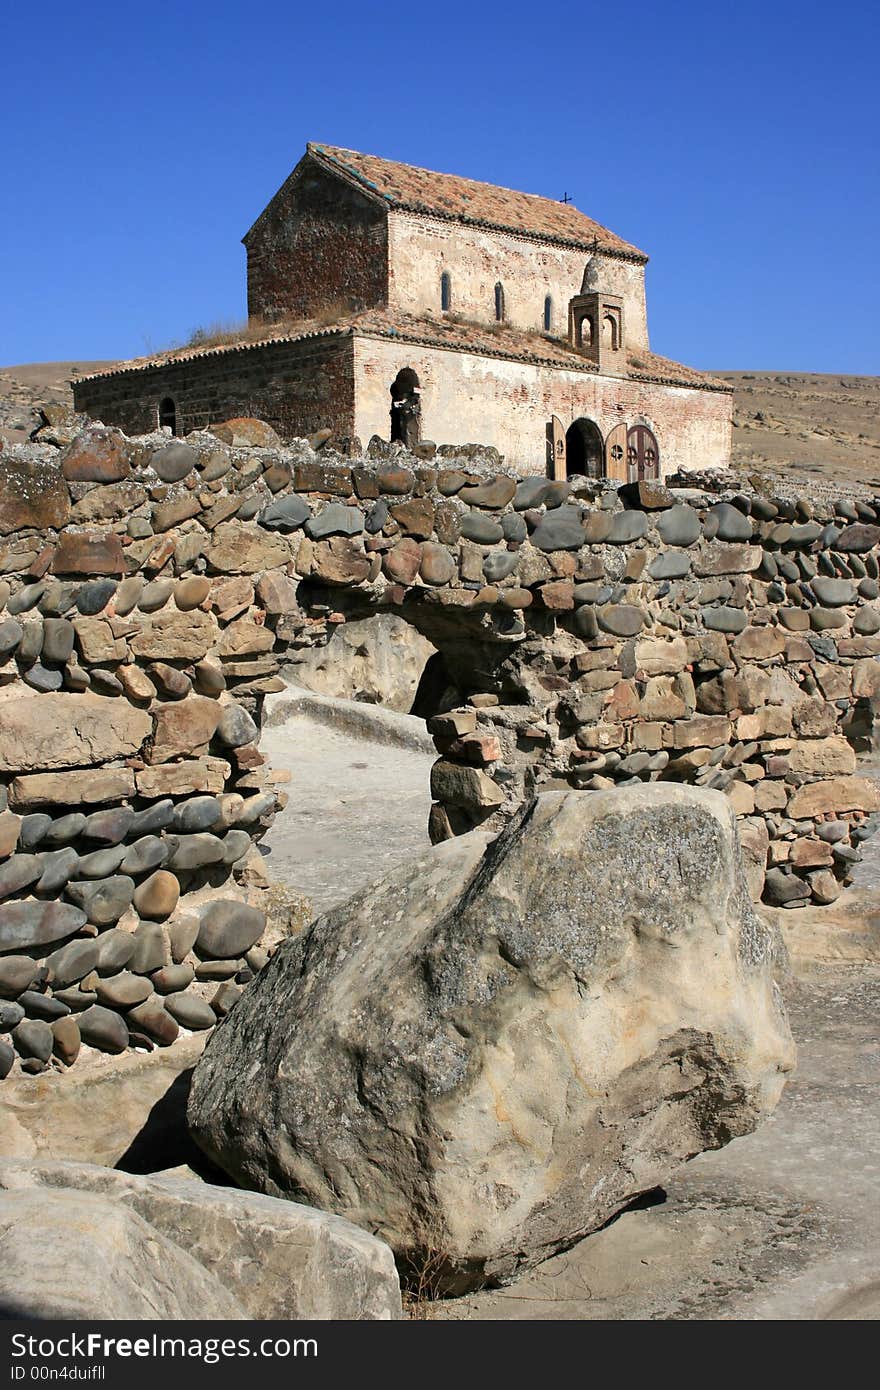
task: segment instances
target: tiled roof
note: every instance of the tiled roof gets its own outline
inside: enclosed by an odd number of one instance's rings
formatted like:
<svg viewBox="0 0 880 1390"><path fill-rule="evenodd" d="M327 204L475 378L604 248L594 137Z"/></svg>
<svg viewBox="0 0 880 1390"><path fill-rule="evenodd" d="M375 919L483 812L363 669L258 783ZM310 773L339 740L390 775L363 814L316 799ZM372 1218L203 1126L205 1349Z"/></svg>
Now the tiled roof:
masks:
<svg viewBox="0 0 880 1390"><path fill-rule="evenodd" d="M78 382L174 365L237 352L249 352L277 344L350 335L386 339L593 374L599 369L562 339L515 329L505 324L483 325L449 316L441 319L370 310L328 324L315 320L286 324L256 339L246 337L211 346L183 348L118 364L107 371L77 378ZM716 391L732 392L732 385L646 351L628 354L631 378Z"/></svg>
<svg viewBox="0 0 880 1390"><path fill-rule="evenodd" d="M595 249L641 262L648 260L645 254L569 204L532 194L512 190L450 174L444 174L358 152L310 142L307 148L308 154L395 208L493 228L573 246L586 251Z"/></svg>

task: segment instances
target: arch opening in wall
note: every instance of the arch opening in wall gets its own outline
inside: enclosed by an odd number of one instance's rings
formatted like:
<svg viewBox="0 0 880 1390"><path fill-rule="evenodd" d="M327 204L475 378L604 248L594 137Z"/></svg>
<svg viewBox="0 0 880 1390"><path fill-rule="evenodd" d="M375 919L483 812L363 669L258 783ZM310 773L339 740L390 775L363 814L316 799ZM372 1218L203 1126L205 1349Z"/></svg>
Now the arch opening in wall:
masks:
<svg viewBox="0 0 880 1390"><path fill-rule="evenodd" d="M566 433L566 472L569 477L579 475L595 478L604 477L604 439L601 431L593 420L583 417L574 421Z"/></svg>
<svg viewBox="0 0 880 1390"><path fill-rule="evenodd" d="M178 432L178 427L176 403L171 396L165 396L160 402L158 408L158 423L160 428L166 427L170 429L172 434L176 436Z"/></svg>
<svg viewBox="0 0 880 1390"><path fill-rule="evenodd" d="M544 300L543 323L544 331L548 333L551 331L553 320L553 302L552 297L548 295Z"/></svg>
<svg viewBox="0 0 880 1390"><path fill-rule="evenodd" d="M588 315L584 315L580 322L579 329L579 346L586 348L591 347L593 342L593 319Z"/></svg>
<svg viewBox="0 0 880 1390"><path fill-rule="evenodd" d="M611 315L605 315L602 323L603 342L613 351L617 351L619 344L619 326L617 320Z"/></svg>
<svg viewBox="0 0 880 1390"><path fill-rule="evenodd" d="M504 322L506 314L505 299L505 292L502 284L499 281L495 286L494 292L495 310L495 318L497 322Z"/></svg>
<svg viewBox="0 0 880 1390"><path fill-rule="evenodd" d="M448 312L451 308L451 277L449 273L445 271L441 274L441 311Z"/></svg>
<svg viewBox="0 0 880 1390"><path fill-rule="evenodd" d="M403 443L411 451L421 438L421 413L420 384L416 372L411 368L403 368L398 373L390 388L391 396L391 431L390 435L391 441Z"/></svg>

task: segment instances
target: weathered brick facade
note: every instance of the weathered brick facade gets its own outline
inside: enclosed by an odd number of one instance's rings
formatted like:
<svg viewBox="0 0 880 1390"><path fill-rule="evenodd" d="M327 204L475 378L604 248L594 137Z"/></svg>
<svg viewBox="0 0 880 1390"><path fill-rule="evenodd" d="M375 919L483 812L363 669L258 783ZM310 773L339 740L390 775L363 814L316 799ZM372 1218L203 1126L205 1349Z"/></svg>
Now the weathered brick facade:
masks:
<svg viewBox="0 0 880 1390"><path fill-rule="evenodd" d="M170 353L73 383L77 409L133 432L169 423L177 435L242 414L263 418L287 439L328 429L342 450L354 437L492 444L519 472L649 477L729 463L733 398L729 386L649 352L643 253L569 205L328 147L313 145L246 235L250 329L265 327L265 338ZM403 371L408 400L392 419L392 389Z"/></svg>

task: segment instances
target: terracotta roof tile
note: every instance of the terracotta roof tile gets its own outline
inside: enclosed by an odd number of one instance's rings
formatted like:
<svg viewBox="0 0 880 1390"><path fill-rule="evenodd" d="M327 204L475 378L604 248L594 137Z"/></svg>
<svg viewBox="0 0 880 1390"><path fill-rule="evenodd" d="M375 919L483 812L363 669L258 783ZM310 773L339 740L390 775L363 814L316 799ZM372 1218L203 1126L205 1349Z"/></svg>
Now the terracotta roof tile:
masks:
<svg viewBox="0 0 880 1390"><path fill-rule="evenodd" d="M450 174L444 174L337 147L309 143L307 152L396 208L481 225L589 250L596 249L644 263L647 255L571 205L532 194L512 190Z"/></svg>
<svg viewBox="0 0 880 1390"><path fill-rule="evenodd" d="M483 325L449 316L441 319L370 310L329 323L312 320L277 326L277 330L255 339L247 337L212 346L183 348L118 364L107 371L76 379L80 381L173 365L236 352L257 350L270 345L347 335L381 338L595 374L598 368L563 340L534 332L525 332L506 325ZM733 392L730 384L646 351L628 354L631 378L700 389Z"/></svg>

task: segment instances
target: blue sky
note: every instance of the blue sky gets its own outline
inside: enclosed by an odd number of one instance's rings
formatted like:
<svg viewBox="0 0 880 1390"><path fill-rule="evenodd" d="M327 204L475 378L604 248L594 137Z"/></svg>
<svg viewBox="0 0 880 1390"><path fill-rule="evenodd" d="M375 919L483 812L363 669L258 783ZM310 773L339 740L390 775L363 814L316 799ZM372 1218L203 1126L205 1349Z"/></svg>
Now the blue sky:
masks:
<svg viewBox="0 0 880 1390"><path fill-rule="evenodd" d="M195 327L245 316L245 261L240 239L312 138L558 198L569 192L579 208L648 252L649 323L653 350L702 367L880 374L880 283L875 264L880 213L876 63L880 21L872 3L756 3L521 3L412 5L225 3L221 0L70 5L50 2L7 7L4 23L4 166L0 204L0 363L135 356L185 340Z"/></svg>

